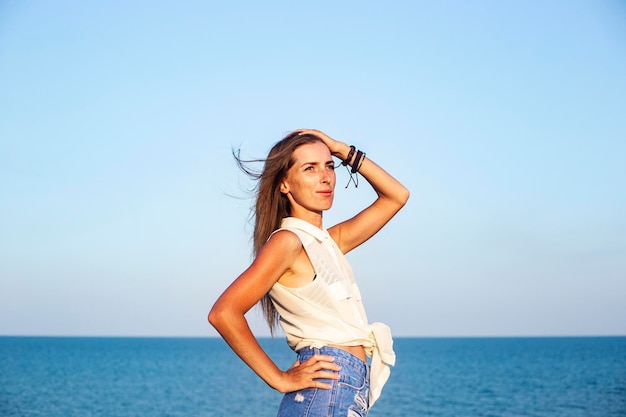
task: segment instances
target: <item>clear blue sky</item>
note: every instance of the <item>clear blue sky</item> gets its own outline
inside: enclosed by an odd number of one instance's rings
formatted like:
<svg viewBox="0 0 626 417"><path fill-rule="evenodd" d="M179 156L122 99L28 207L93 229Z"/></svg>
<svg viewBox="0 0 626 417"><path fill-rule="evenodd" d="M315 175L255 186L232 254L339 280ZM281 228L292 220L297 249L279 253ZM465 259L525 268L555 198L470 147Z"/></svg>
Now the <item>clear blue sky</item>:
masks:
<svg viewBox="0 0 626 417"><path fill-rule="evenodd" d="M556 1L328 2L154 2L24 1L0 1L0 335L124 335L213 336L205 316L218 295L250 262L249 200L237 198L250 183L237 169L229 152L240 145L244 156L260 157L290 129L314 127L361 149L409 187L413 196L404 210L378 236L349 255L362 290L370 320L387 322L397 336L626 335L626 5L619 1ZM347 173L339 170L335 208L324 217L327 228L373 200L368 187L344 189ZM256 311L249 318L259 335L269 334Z"/></svg>

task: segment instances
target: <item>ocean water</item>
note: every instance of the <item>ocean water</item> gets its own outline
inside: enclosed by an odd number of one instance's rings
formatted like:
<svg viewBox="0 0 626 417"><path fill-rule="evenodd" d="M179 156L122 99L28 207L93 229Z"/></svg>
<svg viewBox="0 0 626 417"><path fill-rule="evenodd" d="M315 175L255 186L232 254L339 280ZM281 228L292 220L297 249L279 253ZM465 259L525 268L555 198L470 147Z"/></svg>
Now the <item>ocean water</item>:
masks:
<svg viewBox="0 0 626 417"><path fill-rule="evenodd" d="M282 396L268 387L234 355L220 338L92 338L0 337L0 417L139 416L231 416L275 416ZM583 338L398 338L395 342L397 363L381 397L369 413L370 417L432 416L447 417L476 416L511 417L528 416L599 417L626 416L626 337ZM282 340L261 339L261 343L273 359L283 368L289 367L296 357Z"/></svg>

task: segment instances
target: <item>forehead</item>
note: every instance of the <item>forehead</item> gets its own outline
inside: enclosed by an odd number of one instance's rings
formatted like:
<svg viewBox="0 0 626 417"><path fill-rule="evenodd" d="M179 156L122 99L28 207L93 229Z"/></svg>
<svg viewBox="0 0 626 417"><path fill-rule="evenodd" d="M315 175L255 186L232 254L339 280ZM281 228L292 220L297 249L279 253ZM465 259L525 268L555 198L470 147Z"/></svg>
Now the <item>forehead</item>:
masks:
<svg viewBox="0 0 626 417"><path fill-rule="evenodd" d="M292 156L294 163L318 162L321 161L325 162L332 159L329 148L322 142L317 142L305 144L300 146L293 151Z"/></svg>

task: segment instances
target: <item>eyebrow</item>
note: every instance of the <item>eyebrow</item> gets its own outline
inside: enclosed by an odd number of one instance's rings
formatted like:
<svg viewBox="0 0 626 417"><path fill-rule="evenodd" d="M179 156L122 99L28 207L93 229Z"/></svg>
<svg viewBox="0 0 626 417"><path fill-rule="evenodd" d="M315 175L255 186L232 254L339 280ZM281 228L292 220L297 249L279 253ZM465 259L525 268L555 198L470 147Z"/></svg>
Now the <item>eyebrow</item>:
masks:
<svg viewBox="0 0 626 417"><path fill-rule="evenodd" d="M300 165L302 167L306 165L317 165L320 163L316 162L305 162ZM328 164L332 163L332 164L336 163L332 159L327 161L323 164Z"/></svg>

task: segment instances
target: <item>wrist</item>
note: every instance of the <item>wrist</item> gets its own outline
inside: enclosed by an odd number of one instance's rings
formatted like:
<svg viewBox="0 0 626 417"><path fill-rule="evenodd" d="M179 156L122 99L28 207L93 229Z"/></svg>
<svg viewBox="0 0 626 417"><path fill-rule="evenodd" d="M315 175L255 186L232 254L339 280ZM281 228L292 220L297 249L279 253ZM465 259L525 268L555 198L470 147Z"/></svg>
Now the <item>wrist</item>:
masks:
<svg viewBox="0 0 626 417"><path fill-rule="evenodd" d="M337 155L342 161L341 165L343 166L350 165L354 159L355 156L357 151L355 146L351 145L349 146L345 144L343 145L345 145L340 155Z"/></svg>
<svg viewBox="0 0 626 417"><path fill-rule="evenodd" d="M269 385L275 390L281 393L285 393L289 391L288 390L286 380L287 372L281 371L280 372L272 382L271 384L267 384Z"/></svg>

